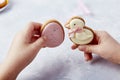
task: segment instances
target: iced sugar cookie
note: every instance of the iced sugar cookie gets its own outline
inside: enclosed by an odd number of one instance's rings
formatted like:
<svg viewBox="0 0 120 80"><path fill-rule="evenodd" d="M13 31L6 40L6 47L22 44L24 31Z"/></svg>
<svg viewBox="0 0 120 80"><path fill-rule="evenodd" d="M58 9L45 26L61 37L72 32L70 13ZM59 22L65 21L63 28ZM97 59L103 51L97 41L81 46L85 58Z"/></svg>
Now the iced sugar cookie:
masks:
<svg viewBox="0 0 120 80"><path fill-rule="evenodd" d="M0 0L0 11L1 11L6 8L7 4L8 4L8 0Z"/></svg>
<svg viewBox="0 0 120 80"><path fill-rule="evenodd" d="M64 26L69 29L69 34L70 40L74 43L78 45L82 45L91 43L94 37L94 35L93 30L85 26L85 22L84 19L83 19L80 17L77 16L72 18L67 22L68 23Z"/></svg>
<svg viewBox="0 0 120 80"><path fill-rule="evenodd" d="M62 26L58 21L54 20L50 20L48 21L44 24L43 25L41 31L41 33L42 31L41 36L45 36L47 39L45 43L45 46L48 47L56 47L60 45L64 40L64 31Z"/></svg>

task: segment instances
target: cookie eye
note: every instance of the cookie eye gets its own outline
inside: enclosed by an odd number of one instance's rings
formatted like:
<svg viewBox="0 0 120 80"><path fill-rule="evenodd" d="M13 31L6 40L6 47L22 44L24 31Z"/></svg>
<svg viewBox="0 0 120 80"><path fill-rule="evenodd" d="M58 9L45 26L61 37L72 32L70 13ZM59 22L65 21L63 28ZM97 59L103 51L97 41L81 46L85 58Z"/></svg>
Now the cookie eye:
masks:
<svg viewBox="0 0 120 80"><path fill-rule="evenodd" d="M85 26L84 22L82 20L78 19L73 19L72 21L71 19L70 26L71 30L72 29L76 27L76 25L82 28L83 27Z"/></svg>
<svg viewBox="0 0 120 80"><path fill-rule="evenodd" d="M74 26L76 25L75 23Z"/></svg>

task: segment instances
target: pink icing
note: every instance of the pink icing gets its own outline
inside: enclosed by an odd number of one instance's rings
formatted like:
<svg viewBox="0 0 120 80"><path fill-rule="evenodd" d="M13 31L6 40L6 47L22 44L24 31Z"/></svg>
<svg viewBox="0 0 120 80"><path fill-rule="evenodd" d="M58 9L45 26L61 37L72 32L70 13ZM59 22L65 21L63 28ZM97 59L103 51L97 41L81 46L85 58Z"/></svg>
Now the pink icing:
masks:
<svg viewBox="0 0 120 80"><path fill-rule="evenodd" d="M82 28L78 27L75 29L70 29L69 31L69 35L70 37L74 37L75 33L80 33L84 30Z"/></svg>
<svg viewBox="0 0 120 80"><path fill-rule="evenodd" d="M62 25L57 24L59 23L53 22L48 24L47 24L44 29L41 35L44 36L46 36L47 40L46 39L45 46L48 47L54 47L58 46L63 42L64 38L64 32L61 26Z"/></svg>

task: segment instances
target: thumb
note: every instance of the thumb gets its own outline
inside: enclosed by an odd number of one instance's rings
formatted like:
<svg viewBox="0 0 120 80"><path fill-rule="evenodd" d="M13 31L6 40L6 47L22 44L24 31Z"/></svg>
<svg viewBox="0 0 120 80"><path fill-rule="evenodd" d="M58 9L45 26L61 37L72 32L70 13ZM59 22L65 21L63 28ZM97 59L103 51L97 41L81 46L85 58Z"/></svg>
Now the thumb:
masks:
<svg viewBox="0 0 120 80"><path fill-rule="evenodd" d="M83 51L89 53L93 53L98 54L99 53L99 49L98 45L81 45L77 48L81 51Z"/></svg>
<svg viewBox="0 0 120 80"><path fill-rule="evenodd" d="M41 37L37 39L33 44L33 46L37 47L35 48L40 48L44 47L44 42L45 44L46 37Z"/></svg>

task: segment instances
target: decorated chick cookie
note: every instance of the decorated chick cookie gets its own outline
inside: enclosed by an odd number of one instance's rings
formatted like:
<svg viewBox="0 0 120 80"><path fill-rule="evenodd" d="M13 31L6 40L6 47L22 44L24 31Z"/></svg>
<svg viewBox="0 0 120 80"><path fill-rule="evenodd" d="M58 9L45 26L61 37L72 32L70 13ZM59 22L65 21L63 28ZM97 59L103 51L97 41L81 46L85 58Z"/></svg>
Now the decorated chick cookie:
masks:
<svg viewBox="0 0 120 80"><path fill-rule="evenodd" d="M68 23L64 26L69 29L69 34L70 40L74 43L78 45L82 45L91 43L94 37L94 35L93 30L85 26L85 22L84 19L83 19L80 17L77 16L72 18L67 22Z"/></svg>
<svg viewBox="0 0 120 80"><path fill-rule="evenodd" d="M0 0L0 11L1 11L6 8L7 4L8 4L8 0Z"/></svg>
<svg viewBox="0 0 120 80"><path fill-rule="evenodd" d="M41 36L45 36L47 38L45 43L45 47L56 47L60 45L64 40L64 30L61 24L56 20L50 20L45 23L43 25L41 29Z"/></svg>

